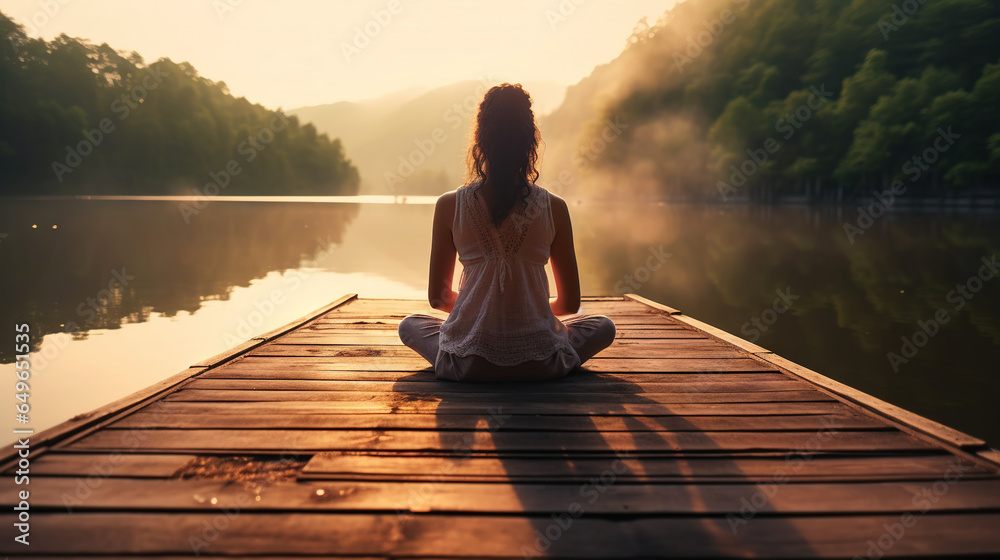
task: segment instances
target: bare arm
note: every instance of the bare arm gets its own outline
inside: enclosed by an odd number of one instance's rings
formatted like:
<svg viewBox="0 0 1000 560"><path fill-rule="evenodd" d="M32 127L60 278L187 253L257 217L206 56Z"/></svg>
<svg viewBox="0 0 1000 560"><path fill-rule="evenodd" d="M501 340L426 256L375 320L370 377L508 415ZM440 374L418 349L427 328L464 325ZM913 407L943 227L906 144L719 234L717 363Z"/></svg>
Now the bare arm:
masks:
<svg viewBox="0 0 1000 560"><path fill-rule="evenodd" d="M452 227L456 204L456 196L454 191L441 196L436 203L433 220L432 241L428 287L428 301L432 308L450 313L453 308L457 295L452 286L457 252L452 233Z"/></svg>
<svg viewBox="0 0 1000 560"><path fill-rule="evenodd" d="M576 313L580 307L581 291L571 222L568 207L565 201L554 195L550 195L552 213L555 229L555 236L551 249L550 259L557 290L557 299L551 302L552 311L556 316Z"/></svg>

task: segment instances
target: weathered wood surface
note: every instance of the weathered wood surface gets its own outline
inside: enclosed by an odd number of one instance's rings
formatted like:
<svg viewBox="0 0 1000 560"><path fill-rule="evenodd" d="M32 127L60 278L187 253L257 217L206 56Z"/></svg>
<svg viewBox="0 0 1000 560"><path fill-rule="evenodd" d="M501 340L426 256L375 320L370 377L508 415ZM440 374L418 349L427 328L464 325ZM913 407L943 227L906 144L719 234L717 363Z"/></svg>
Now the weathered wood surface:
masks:
<svg viewBox="0 0 1000 560"><path fill-rule="evenodd" d="M609 315L619 328L615 343L570 378L546 383L454 384L435 380L431 368L396 337L398 322L410 312L444 316L415 301L342 299L322 312L196 365L187 377L172 380L85 421L54 429L31 457L31 547L14 543L14 516L4 514L0 554L39 557L248 557L453 558L856 557L1000 555L1000 470L976 439L871 398L666 307L633 296L585 301L582 312ZM18 503L9 462L0 500L8 513Z"/></svg>

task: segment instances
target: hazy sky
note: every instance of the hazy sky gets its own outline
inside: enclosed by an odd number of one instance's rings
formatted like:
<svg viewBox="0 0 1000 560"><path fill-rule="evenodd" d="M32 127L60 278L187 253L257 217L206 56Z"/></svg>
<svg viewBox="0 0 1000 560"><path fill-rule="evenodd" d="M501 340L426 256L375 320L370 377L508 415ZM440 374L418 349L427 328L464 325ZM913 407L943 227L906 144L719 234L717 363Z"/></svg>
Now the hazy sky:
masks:
<svg viewBox="0 0 1000 560"><path fill-rule="evenodd" d="M677 0L287 0L181 0L159 1L113 0L0 0L0 10L27 27L29 35L51 38L61 33L107 43L120 50L137 50L149 63L163 56L192 63L204 77L227 82L233 93L272 108L290 108L347 100L362 100L402 89L442 85L468 79L527 82L545 80L569 86L589 74L593 67L617 57L638 19L647 15L654 20Z"/></svg>

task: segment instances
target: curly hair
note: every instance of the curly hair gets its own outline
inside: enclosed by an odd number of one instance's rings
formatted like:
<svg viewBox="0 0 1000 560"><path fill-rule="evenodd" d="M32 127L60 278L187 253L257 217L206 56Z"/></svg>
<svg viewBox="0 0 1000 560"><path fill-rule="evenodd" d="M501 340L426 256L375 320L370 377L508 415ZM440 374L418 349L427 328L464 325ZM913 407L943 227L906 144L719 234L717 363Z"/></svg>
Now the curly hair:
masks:
<svg viewBox="0 0 1000 560"><path fill-rule="evenodd" d="M505 83L489 89L480 105L473 140L470 147L467 161L470 180L481 180L477 190L486 184L490 184L495 195L490 208L493 220L498 226L504 220L517 201L518 196L526 200L530 192L530 187L539 177L537 166L540 137L531 106L532 102L529 94L518 84Z"/></svg>

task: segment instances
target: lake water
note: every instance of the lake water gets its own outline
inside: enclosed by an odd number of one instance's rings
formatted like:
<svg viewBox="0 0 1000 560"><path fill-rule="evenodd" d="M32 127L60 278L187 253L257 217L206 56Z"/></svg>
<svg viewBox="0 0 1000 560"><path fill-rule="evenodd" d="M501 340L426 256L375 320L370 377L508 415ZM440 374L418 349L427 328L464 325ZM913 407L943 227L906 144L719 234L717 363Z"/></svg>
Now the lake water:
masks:
<svg viewBox="0 0 1000 560"><path fill-rule="evenodd" d="M350 292L367 297L424 298L433 206L421 203L381 204L369 198L355 203L213 201L185 219L176 200L4 200L0 213L0 256L4 325L30 323L33 348L30 425L36 432L135 392L256 335L281 326ZM1000 445L1000 426L995 404L1000 393L1000 280L991 279L984 264L1000 253L1000 220L996 214L916 213L883 216L851 244L842 225L856 214L851 208L835 208L573 203L572 209L583 290L587 296L636 292L754 342L807 367L897 405ZM16 427L12 381L0 407L6 434ZM0 374L13 381L13 343L0 345Z"/></svg>

